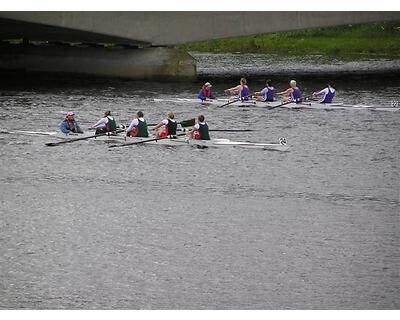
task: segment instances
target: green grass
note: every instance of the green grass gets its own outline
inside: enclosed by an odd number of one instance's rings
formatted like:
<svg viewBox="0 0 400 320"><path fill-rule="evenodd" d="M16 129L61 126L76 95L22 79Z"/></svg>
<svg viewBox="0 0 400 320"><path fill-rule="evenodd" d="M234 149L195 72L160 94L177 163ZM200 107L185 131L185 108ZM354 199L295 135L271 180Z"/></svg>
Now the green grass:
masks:
<svg viewBox="0 0 400 320"><path fill-rule="evenodd" d="M229 52L258 53L273 53L294 55L315 54L321 54L337 56L355 55L368 56L400 57L400 21L386 22L323 28L309 29L288 32L274 33L252 36L197 42L186 44L178 47L188 51L210 52L217 53Z"/></svg>

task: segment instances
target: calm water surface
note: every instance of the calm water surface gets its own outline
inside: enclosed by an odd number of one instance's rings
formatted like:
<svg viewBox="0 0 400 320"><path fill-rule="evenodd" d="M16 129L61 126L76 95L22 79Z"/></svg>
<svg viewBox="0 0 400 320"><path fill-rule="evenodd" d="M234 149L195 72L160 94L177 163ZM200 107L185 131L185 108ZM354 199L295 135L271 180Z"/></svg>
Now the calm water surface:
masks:
<svg viewBox="0 0 400 320"><path fill-rule="evenodd" d="M127 123L138 109L144 110L149 122L158 122L171 109L180 121L204 112L211 128L253 128L260 131L242 134L214 133L212 137L239 140L275 142L283 135L291 147L287 153L241 149L198 149L186 147L135 146L110 150L103 141L83 141L52 148L44 146L50 138L0 134L1 231L0 236L0 308L7 309L393 309L399 308L399 132L400 112L281 110L218 108L179 104L153 102L153 98L188 97L198 90L205 78L213 83L216 92L222 96L223 89L235 84L238 79L222 77L203 61L199 68L204 78L194 83L169 83L122 81L44 81L22 85L3 84L0 108L0 129L55 130L66 111L75 110L79 122L85 128L97 120L103 110L111 109L120 123ZM352 77L300 76L296 77L305 92L311 92L334 80L338 90L338 100L386 106L399 99L400 83L389 75L378 78L370 75ZM248 81L252 91L262 87L266 74ZM284 74L274 76L276 87L283 90L289 77Z"/></svg>

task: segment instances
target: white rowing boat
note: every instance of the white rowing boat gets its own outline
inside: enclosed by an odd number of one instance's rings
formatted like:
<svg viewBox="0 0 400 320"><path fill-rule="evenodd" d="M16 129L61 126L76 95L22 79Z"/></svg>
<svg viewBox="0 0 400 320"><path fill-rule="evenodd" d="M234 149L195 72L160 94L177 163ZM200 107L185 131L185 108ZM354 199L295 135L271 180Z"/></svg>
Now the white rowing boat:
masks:
<svg viewBox="0 0 400 320"><path fill-rule="evenodd" d="M18 130L10 131L6 130L2 130L0 133L7 134L25 135L32 136L47 136L63 140L72 140L78 138L92 138L96 140L98 139L101 140L112 140L113 138L118 139L122 138L121 137L120 135L112 134L97 136L92 132L85 132L82 134L75 134L73 133L69 134L65 134L59 131L52 131L48 132L42 131L34 131Z"/></svg>
<svg viewBox="0 0 400 320"><path fill-rule="evenodd" d="M289 148L285 138L280 138L278 143L264 143L241 141L232 141L228 139L196 140L178 137L173 139L168 138L162 139L135 137L125 137L124 134L97 135L97 136L89 132L81 134L72 134L66 135L62 133L54 131L55 132L28 131L18 130L13 132L5 131L1 133L8 133L35 136L47 136L58 139L61 142L50 142L45 145L56 145L68 142L87 140L95 141L99 141L111 143L119 143L113 146L123 146L126 144L140 144L164 146L174 147L181 146L191 146L199 148L211 148L230 147L252 149L258 149L280 151L287 151Z"/></svg>
<svg viewBox="0 0 400 320"><path fill-rule="evenodd" d="M259 149L277 151L288 151L289 147L287 143L285 138L280 138L278 143L266 143L246 142L232 141L228 139L197 140L184 138L177 138L173 139L167 138L155 140L151 138L128 137L126 141L128 145L140 144L153 145L160 145L174 147L179 146L183 146L187 145L199 148L213 148L230 147L252 149ZM120 146L124 146L124 143L120 143L122 144L111 146L113 147ZM151 140L152 141L144 142L147 140Z"/></svg>
<svg viewBox="0 0 400 320"><path fill-rule="evenodd" d="M226 105L226 108L238 107L243 108L258 108L273 109L277 108L294 109L308 109L331 110L353 110L386 111L396 111L400 110L400 107L384 107L356 104L354 105L338 102L327 104L314 101L310 101L299 103L282 103L281 101L267 102L263 102L254 100L242 101L236 101L234 102L227 99L214 99L202 101L198 99L172 98L166 99L154 99L155 102L164 102L183 103L197 105L202 105L220 107Z"/></svg>
<svg viewBox="0 0 400 320"><path fill-rule="evenodd" d="M14 131L2 130L1 133L6 134L16 134L20 135L39 136L57 136L59 133L55 131L50 132L32 131L16 130Z"/></svg>

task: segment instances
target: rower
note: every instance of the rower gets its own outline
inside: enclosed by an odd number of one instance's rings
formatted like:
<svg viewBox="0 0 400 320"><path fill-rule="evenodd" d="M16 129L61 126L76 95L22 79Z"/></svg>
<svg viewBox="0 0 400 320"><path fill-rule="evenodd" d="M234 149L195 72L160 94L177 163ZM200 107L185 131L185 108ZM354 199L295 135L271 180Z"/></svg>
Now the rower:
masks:
<svg viewBox="0 0 400 320"><path fill-rule="evenodd" d="M334 97L336 92L334 86L330 84L328 84L326 88L323 89L318 92L313 92L312 95L313 97L324 94L323 99L319 102L322 103L332 103Z"/></svg>
<svg viewBox="0 0 400 320"><path fill-rule="evenodd" d="M208 125L205 121L205 119L204 115L199 115L197 119L197 123L195 125L192 130L189 131L189 136L191 139L200 140L210 140L209 130Z"/></svg>
<svg viewBox="0 0 400 320"><path fill-rule="evenodd" d="M163 120L152 129L156 131L156 137L159 138L163 138L168 136L172 139L176 139L177 123L175 119L174 118L174 114L171 110L167 115L167 118ZM162 128L161 129L157 131L158 128Z"/></svg>
<svg viewBox="0 0 400 320"><path fill-rule="evenodd" d="M100 134L105 133L112 132L116 133L117 127L115 119L111 116L111 112L110 111L106 111L105 113L104 111L104 116L96 123L89 128L90 129L96 129L95 135L96 134Z"/></svg>
<svg viewBox="0 0 400 320"><path fill-rule="evenodd" d="M247 81L245 78L241 78L240 80L240 84L236 86L225 90L225 93L236 95L234 98L234 99L244 101L249 99L250 93L249 87L247 85Z"/></svg>
<svg viewBox="0 0 400 320"><path fill-rule="evenodd" d="M274 87L272 85L272 81L267 79L265 88L263 89L259 92L255 92L254 95L256 96L256 100L259 101L266 102L270 102L274 101L274 97L275 91Z"/></svg>
<svg viewBox="0 0 400 320"><path fill-rule="evenodd" d="M67 112L66 116L62 123L59 125L60 131L67 135L70 134L74 134L83 133L83 132L80 127L76 120L74 119L75 113L71 111L69 112Z"/></svg>
<svg viewBox="0 0 400 320"><path fill-rule="evenodd" d="M290 83L290 87L286 90L282 92L276 93L278 95L282 95L283 97L283 102L294 102L299 103L302 101L301 96L301 92L299 88L298 89L297 84L295 80L291 80Z"/></svg>
<svg viewBox="0 0 400 320"><path fill-rule="evenodd" d="M212 93L211 89L212 85L208 82L206 82L202 87L198 94L198 97L202 102L208 99L215 99L215 97Z"/></svg>
<svg viewBox="0 0 400 320"><path fill-rule="evenodd" d="M126 130L126 136L135 137L148 137L149 135L148 136L147 124L144 118L144 114L141 110L137 112L137 117L133 119L129 126Z"/></svg>

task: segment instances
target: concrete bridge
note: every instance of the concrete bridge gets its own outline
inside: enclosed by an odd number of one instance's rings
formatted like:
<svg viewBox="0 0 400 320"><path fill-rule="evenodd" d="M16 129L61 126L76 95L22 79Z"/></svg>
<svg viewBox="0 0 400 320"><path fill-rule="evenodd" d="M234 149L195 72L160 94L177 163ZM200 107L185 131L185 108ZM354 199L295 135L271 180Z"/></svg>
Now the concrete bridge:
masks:
<svg viewBox="0 0 400 320"><path fill-rule="evenodd" d="M55 72L143 79L172 77L177 78L194 78L196 73L195 62L189 54L173 47L175 45L195 41L217 39L282 31L380 21L400 20L400 12L0 12L0 40L3 40L0 50L0 70L22 70L26 72ZM16 45L6 44L4 40L10 41L23 38L22 44Z"/></svg>

